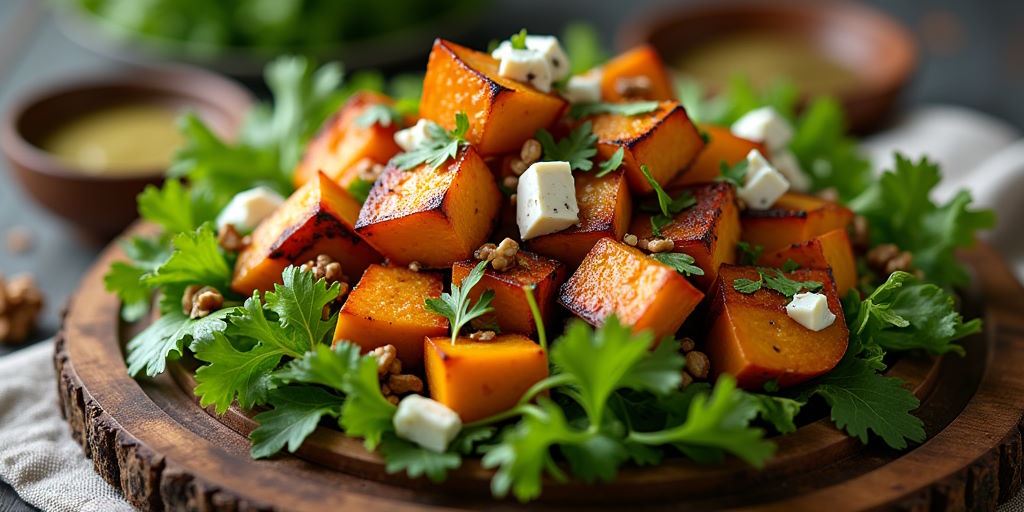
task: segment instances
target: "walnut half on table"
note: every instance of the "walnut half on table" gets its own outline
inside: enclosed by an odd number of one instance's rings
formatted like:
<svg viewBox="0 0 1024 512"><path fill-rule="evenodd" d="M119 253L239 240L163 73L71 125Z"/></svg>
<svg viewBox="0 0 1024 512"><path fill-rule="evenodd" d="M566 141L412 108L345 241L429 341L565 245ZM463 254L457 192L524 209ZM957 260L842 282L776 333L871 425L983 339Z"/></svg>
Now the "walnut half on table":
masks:
<svg viewBox="0 0 1024 512"><path fill-rule="evenodd" d="M43 306L43 296L32 276L28 274L20 274L6 281L0 273L0 343L11 344L16 344L25 342L34 330L36 325L39 314Z"/></svg>

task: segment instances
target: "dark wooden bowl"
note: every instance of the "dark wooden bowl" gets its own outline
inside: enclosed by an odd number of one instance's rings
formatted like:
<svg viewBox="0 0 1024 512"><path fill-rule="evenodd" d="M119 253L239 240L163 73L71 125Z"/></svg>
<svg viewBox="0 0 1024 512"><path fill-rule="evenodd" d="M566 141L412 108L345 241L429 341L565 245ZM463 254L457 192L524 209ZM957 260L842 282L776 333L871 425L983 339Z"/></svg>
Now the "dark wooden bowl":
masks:
<svg viewBox="0 0 1024 512"><path fill-rule="evenodd" d="M204 71L178 66L127 72L116 76L71 79L55 87L33 92L19 101L7 112L0 130L0 145L12 171L24 188L38 203L78 228L88 239L107 240L115 236L136 218L136 197L146 185L161 183L165 169L159 168L142 170L129 176L112 176L92 175L78 171L39 148L39 143L58 125L82 114L120 104L146 102L193 110L222 136L233 137L254 100L249 92L232 81Z"/></svg>
<svg viewBox="0 0 1024 512"><path fill-rule="evenodd" d="M617 35L616 46L622 50L645 42L653 45L668 62L687 51L729 33L756 31L776 31L805 39L807 44L816 46L827 56L855 71L859 80L858 85L836 95L844 107L850 129L862 134L879 127L895 109L901 92L911 77L916 65L917 52L912 36L902 25L880 12L865 5L836 1L799 1L757 2L742 0L734 1L688 3L674 7L661 7L644 13L624 24Z"/></svg>

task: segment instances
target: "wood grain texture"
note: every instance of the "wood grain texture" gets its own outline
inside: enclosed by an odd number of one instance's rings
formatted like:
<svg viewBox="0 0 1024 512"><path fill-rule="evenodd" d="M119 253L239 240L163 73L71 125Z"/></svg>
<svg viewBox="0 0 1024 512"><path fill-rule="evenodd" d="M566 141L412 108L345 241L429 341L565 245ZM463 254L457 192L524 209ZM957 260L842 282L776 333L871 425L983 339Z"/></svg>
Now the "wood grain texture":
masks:
<svg viewBox="0 0 1024 512"><path fill-rule="evenodd" d="M615 482L591 487L575 480L565 484L547 483L541 501L529 504L530 511L570 506L587 508L674 509L684 506L701 509L735 508L856 510L886 508L918 510L990 510L1016 493L1022 479L1021 417L1024 412L1024 316L1024 292L993 250L983 246L963 256L975 272L975 285L964 302L969 314L985 317L985 333L966 340L966 358L902 359L891 370L909 382L923 401L917 413L925 422L929 440L901 454L873 444L866 447L840 433L824 419L802 426L796 433L776 438L780 451L762 472L732 460L717 466L699 466L681 459L671 459L656 468L625 468ZM441 486L386 473L379 457L334 430L319 428L297 454L261 461L249 459L247 434L254 425L244 411L233 409L221 418L199 407L191 395L191 373L179 366L156 378L136 381L127 377L121 346L130 333L119 321L117 299L102 291L101 278L110 262L124 256L116 246L104 252L72 301L57 342L56 360L62 408L75 438L94 461L98 474L123 490L130 501L143 510L322 510L325 506L383 510L518 508L513 501L493 501L487 490L488 471L469 460Z"/></svg>

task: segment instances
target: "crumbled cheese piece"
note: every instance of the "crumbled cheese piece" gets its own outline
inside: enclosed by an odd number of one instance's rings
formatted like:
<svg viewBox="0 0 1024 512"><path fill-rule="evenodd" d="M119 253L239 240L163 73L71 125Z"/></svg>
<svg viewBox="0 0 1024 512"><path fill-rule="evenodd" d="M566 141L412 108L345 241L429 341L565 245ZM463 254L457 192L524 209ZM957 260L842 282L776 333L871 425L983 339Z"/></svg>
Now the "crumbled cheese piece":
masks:
<svg viewBox="0 0 1024 512"><path fill-rule="evenodd" d="M832 325L837 317L829 309L826 296L820 293L797 293L786 307L787 315L801 325L815 332L820 331Z"/></svg>
<svg viewBox="0 0 1024 512"><path fill-rule="evenodd" d="M806 192L810 190L811 186L810 179L800 166L799 162L793 153L789 149L784 149L779 151L773 152L771 160L773 165L789 182L792 189L801 192Z"/></svg>
<svg viewBox="0 0 1024 512"><path fill-rule="evenodd" d="M393 418L393 424L397 435L418 445L429 450L440 453L445 452L449 444L460 432L462 424L458 414L439 402L419 395L415 394L404 397L399 403L397 410Z"/></svg>
<svg viewBox="0 0 1024 512"><path fill-rule="evenodd" d="M789 188L789 183L783 175L769 163L759 151L755 149L747 154L748 169L744 186L739 189L737 193L750 209L761 210L770 208Z"/></svg>
<svg viewBox="0 0 1024 512"><path fill-rule="evenodd" d="M246 233L251 231L265 218L269 215L284 202L284 198L275 191L266 187L257 187L239 193L233 197L224 209L218 215L216 223L219 229L223 229L226 225L231 224L239 233Z"/></svg>
<svg viewBox="0 0 1024 512"><path fill-rule="evenodd" d="M731 132L736 136L759 142L764 142L770 152L774 152L785 148L793 137L793 130L787 120L772 107L763 107L751 111L745 114L731 126Z"/></svg>
<svg viewBox="0 0 1024 512"><path fill-rule="evenodd" d="M431 139L431 131L443 130L441 127L432 121L420 118L414 126L397 131L394 136L395 143L404 151L408 152L422 145L427 141Z"/></svg>
<svg viewBox="0 0 1024 512"><path fill-rule="evenodd" d="M599 71L592 71L585 74L571 77L568 81L564 90L563 97L571 103L576 103L597 102L601 100L601 89L602 73Z"/></svg>
<svg viewBox="0 0 1024 512"><path fill-rule="evenodd" d="M569 59L556 37L552 36L530 35L526 35L525 42L527 49L535 52L541 55L550 65L550 75L554 81L560 80L568 76L570 72Z"/></svg>
<svg viewBox="0 0 1024 512"><path fill-rule="evenodd" d="M538 162L533 164L520 176L517 188L517 222L522 240L526 240L566 229L578 223L579 210L576 199L574 180L569 162Z"/></svg>
<svg viewBox="0 0 1024 512"><path fill-rule="evenodd" d="M529 49L516 49L506 42L501 45L491 55L500 60L498 75L518 81L528 83L542 92L550 92L553 79L551 65L547 58L540 53Z"/></svg>

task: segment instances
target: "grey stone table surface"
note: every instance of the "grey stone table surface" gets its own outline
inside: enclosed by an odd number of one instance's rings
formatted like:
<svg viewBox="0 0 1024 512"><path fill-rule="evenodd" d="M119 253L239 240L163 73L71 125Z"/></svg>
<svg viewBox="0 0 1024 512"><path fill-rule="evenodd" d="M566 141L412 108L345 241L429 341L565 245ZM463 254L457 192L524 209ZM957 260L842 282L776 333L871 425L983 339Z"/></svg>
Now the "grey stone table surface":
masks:
<svg viewBox="0 0 1024 512"><path fill-rule="evenodd" d="M905 97L908 105L935 102L959 103L1006 119L1018 127L1024 127L1024 30L1024 1L921 0L867 0L872 4L894 15L913 31L921 47L921 66ZM35 275L48 299L36 339L50 337L58 327L57 313L101 248L80 239L61 221L31 202L10 175L5 162L0 162L0 239L12 228L25 228L32 232L33 247L25 254L11 253L0 242L0 270L5 276L27 271ZM14 99L39 86L55 83L65 77L82 74L102 74L124 66L79 47L63 35L42 0L0 0L0 112L6 111ZM583 0L496 0L473 31L469 43L479 44L526 26L535 32L558 33L566 21L582 19L595 23L610 44L615 31L629 13L666 3L646 0L628 2ZM33 510L0 482L0 510ZM0 355L14 349L0 347Z"/></svg>

